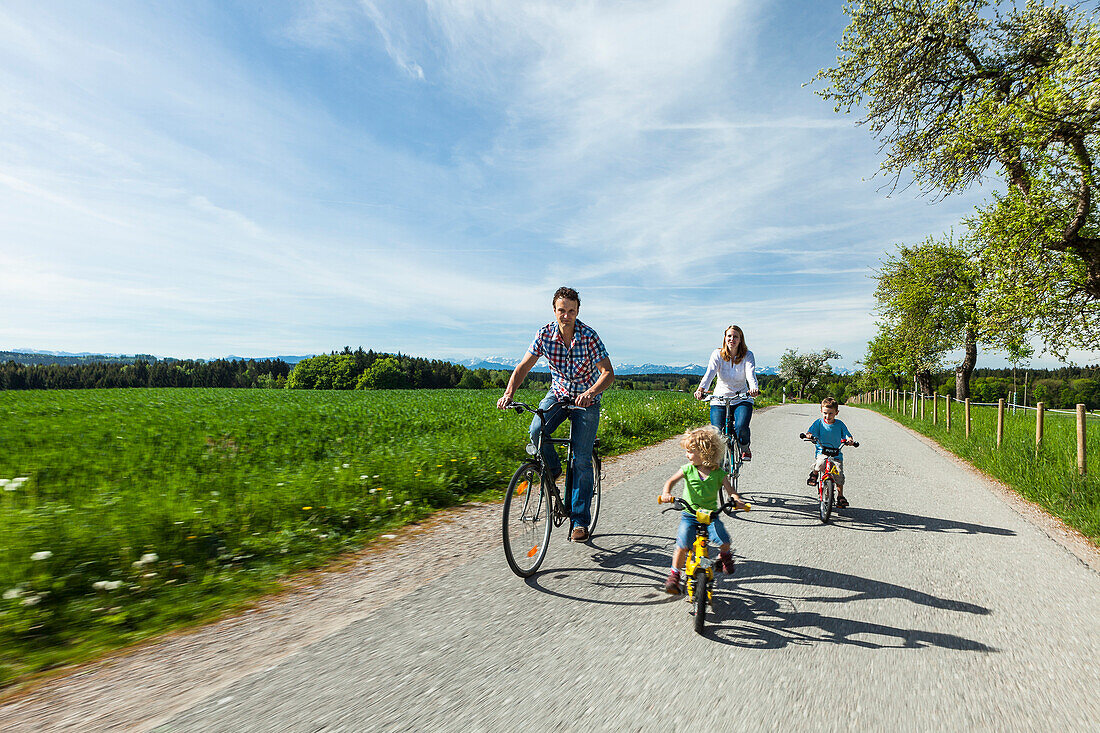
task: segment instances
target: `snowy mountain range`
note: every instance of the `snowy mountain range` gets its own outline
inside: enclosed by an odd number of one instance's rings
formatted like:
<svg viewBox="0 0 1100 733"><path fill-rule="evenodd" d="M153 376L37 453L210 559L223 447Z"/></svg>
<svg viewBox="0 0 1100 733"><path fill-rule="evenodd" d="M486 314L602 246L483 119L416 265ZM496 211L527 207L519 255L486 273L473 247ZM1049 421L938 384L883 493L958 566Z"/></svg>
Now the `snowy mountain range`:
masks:
<svg viewBox="0 0 1100 733"><path fill-rule="evenodd" d="M641 365L627 364L614 364L615 374L620 375L651 374L680 374L701 376L706 370L706 366L692 363L684 365L673 365L646 363ZM499 356L491 356L482 358L473 358L454 362L471 369L512 370L519 360ZM777 374L776 368L768 366L755 369L758 374ZM533 370L543 372L548 371L545 361L541 361Z"/></svg>

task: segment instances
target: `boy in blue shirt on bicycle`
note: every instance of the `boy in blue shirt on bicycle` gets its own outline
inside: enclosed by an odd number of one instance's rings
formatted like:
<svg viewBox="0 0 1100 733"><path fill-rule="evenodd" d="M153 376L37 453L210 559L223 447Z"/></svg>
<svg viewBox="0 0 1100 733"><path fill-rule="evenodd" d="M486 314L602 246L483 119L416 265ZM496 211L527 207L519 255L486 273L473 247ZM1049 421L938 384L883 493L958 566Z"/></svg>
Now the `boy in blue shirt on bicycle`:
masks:
<svg viewBox="0 0 1100 733"><path fill-rule="evenodd" d="M686 432L680 441L689 463L684 465L665 483L660 501L672 501L672 487L682 479L686 482L682 498L693 506L702 509L717 510L720 487L736 501L735 507L744 509L747 505L733 489L727 474L720 467L727 449L724 437L715 427L709 425ZM685 564L689 548L693 543L698 523L693 512L683 511L681 518L671 570L665 585L665 592L672 594L680 594L681 570ZM730 550L730 536L717 514L708 526L710 541L720 545L720 553L714 569L731 575L734 571L734 563Z"/></svg>
<svg viewBox="0 0 1100 733"><path fill-rule="evenodd" d="M805 433L815 437L815 463L806 482L810 486L816 486L818 474L823 468L826 457L822 452L822 446L839 449L845 441L852 441L853 437L845 424L837 418L839 410L838 402L833 397L826 397L821 403L822 417L814 422ZM837 494L836 507L841 508L849 507L849 503L843 493L844 478L842 454L839 453L832 459L838 470L835 479Z"/></svg>

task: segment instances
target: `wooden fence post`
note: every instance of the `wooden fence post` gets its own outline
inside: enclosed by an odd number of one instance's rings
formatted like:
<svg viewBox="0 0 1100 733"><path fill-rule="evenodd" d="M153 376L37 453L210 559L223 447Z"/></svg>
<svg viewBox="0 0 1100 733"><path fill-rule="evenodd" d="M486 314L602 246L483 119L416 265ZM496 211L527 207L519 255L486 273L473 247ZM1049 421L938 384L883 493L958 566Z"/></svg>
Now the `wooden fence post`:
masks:
<svg viewBox="0 0 1100 733"><path fill-rule="evenodd" d="M925 397L922 392L920 395L920 419L923 421L925 418Z"/></svg>
<svg viewBox="0 0 1100 733"><path fill-rule="evenodd" d="M932 401L932 419L933 425L938 425L938 394L933 390Z"/></svg>
<svg viewBox="0 0 1100 733"><path fill-rule="evenodd" d="M998 398L998 411L996 431L996 447L1000 448L1002 443L1004 426L1005 406L1005 402L1004 398Z"/></svg>
<svg viewBox="0 0 1100 733"><path fill-rule="evenodd" d="M966 398L964 407L965 413L965 434L968 439L971 433L971 411L970 398Z"/></svg>
<svg viewBox="0 0 1100 733"><path fill-rule="evenodd" d="M946 430L949 434L951 427L951 399L950 395L945 395L945 424Z"/></svg>
<svg viewBox="0 0 1100 733"><path fill-rule="evenodd" d="M1036 420L1035 437L1036 455L1039 452L1043 437L1043 427L1045 406L1045 402L1038 402L1036 406Z"/></svg>
<svg viewBox="0 0 1100 733"><path fill-rule="evenodd" d="M1086 438L1085 429L1086 425L1085 412L1085 405L1081 403L1076 404L1077 426L1077 440L1078 466L1079 474L1085 476L1087 471L1086 462Z"/></svg>
<svg viewBox="0 0 1100 733"><path fill-rule="evenodd" d="M912 404L911 407L911 419L915 420L917 416L917 393L918 392L914 391Z"/></svg>

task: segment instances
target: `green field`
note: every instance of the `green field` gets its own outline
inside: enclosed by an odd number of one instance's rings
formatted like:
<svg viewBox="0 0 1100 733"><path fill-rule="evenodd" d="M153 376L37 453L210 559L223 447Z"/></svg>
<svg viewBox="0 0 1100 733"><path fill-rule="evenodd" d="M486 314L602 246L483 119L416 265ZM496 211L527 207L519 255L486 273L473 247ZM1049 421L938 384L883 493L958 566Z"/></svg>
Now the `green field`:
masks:
<svg viewBox="0 0 1100 733"><path fill-rule="evenodd" d="M911 400L904 414L883 404L866 405L934 439L946 448L975 466L1011 486L1023 496L1039 505L1085 535L1095 544L1100 544L1100 420L1088 419L1086 431L1086 455L1089 463L1087 476L1079 476L1077 466L1076 418L1071 414L1046 412L1042 449L1035 451L1035 410L1018 410L1016 414L1007 412L1001 448L996 447L997 407L971 405L972 422L970 439L966 437L963 405L951 402L951 432L946 430L942 398L939 405L937 425L932 424L931 401L926 402L924 419L914 419L910 418Z"/></svg>
<svg viewBox="0 0 1100 733"><path fill-rule="evenodd" d="M495 410L496 390L323 391L163 389L0 392L0 503L0 684L225 611L272 587L289 571L317 565L385 530L471 498L498 499L524 451L528 418ZM667 437L707 420L705 409L681 393L613 391L605 395L599 432L605 455L617 454ZM542 392L521 392L516 398L535 404Z"/></svg>

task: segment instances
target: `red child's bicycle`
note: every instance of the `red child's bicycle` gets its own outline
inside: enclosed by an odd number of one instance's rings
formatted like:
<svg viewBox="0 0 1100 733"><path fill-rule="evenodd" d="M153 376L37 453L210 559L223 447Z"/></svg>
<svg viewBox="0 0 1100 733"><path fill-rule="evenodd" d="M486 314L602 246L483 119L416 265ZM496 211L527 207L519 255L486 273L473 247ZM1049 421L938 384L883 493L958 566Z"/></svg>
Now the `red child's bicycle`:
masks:
<svg viewBox="0 0 1100 733"><path fill-rule="evenodd" d="M828 522L835 506L835 489L836 479L840 471L840 466L831 459L839 454L843 446L858 447L860 443L846 439L841 441L841 447L837 448L821 446L821 451L826 457L823 469L817 473L817 486L819 494L819 517L823 524ZM816 437L808 433L800 433L800 438L812 443L818 443Z"/></svg>

